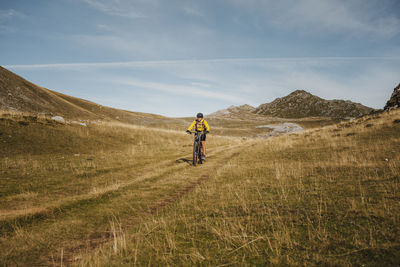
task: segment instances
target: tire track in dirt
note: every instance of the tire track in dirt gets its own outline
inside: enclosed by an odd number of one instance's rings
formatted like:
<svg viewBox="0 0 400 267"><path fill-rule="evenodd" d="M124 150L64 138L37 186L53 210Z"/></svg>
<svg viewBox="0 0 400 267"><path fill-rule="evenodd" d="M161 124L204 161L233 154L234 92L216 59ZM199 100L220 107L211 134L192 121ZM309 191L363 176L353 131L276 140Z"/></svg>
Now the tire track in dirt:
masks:
<svg viewBox="0 0 400 267"><path fill-rule="evenodd" d="M182 189L177 191L176 193L164 199L160 204L153 206L149 208L149 212L150 214L154 214L161 209L164 208L169 205L179 201L181 199L186 195L198 187L211 178L211 175L208 171L207 173L200 176L197 180L190 182L190 184ZM237 156L241 153L235 152L227 158L227 162L228 161ZM227 163L221 163L214 167L214 171L224 166Z"/></svg>
<svg viewBox="0 0 400 267"><path fill-rule="evenodd" d="M127 229L133 225L142 221L144 217L151 215L173 203L178 201L190 192L208 180L211 176L210 169L214 170L224 165L231 158L237 155L239 150L247 146L247 142L240 142L239 144L223 146L210 150L208 159L205 165L194 167L188 166L186 162L179 162L175 159L171 159L160 162L155 165L151 165L147 166L141 170L140 174L114 188L108 188L108 190L97 195L89 195L87 199L82 199L60 206L49 209L42 213L38 213L31 216L23 216L18 220L14 220L7 222L0 222L1 239L6 242L6 240L23 238L18 235L19 231L28 232L34 232L41 228L44 234L36 235L32 238L46 238L46 236L51 236L51 229L57 229L57 224L69 224L71 217L79 219L82 213L85 214L85 209L90 209L95 205L100 207L113 204L108 204L119 200L122 195L127 194L131 197L133 196L132 191L137 190L141 190L141 184L145 183L149 184L161 181L160 186L169 186L174 185L175 181L171 177L191 172L193 168L197 168L201 169L200 174L192 179L181 179L177 185L177 189L172 192L167 193L167 196L155 195L152 201L148 201L149 197L144 199L151 205L134 212L134 215L128 216L126 214L118 215L122 225ZM102 226L96 229L88 229L88 232L70 239L61 239L54 241L49 240L52 244L51 248L48 252L40 254L40 259L34 259L39 262L50 265L61 260L55 255L59 255L56 251L62 248L64 262L72 264L80 260L74 256L79 255L85 255L112 241L112 232L109 225L103 223ZM93 218L89 215L81 220L89 222L98 216ZM45 230L39 226L44 224L47 225ZM21 255L16 247L15 255ZM38 242L33 239L29 242ZM131 170L136 174L136 170Z"/></svg>
<svg viewBox="0 0 400 267"><path fill-rule="evenodd" d="M230 160L239 155L241 150L242 150L255 144L242 144L230 148L228 152L227 148L222 148L215 152L209 155L217 155L223 152L232 153L225 158L220 159L212 164L212 161L208 165L209 168L204 171L197 179L190 181L188 185L178 189L171 194L159 200L155 199L154 204L147 207L147 209L136 214L134 218L129 218L129 223L125 223L123 229L124 231L128 230L130 225L135 225L142 222L147 216L156 214L158 212L179 201L195 189L203 184L212 177L212 175L209 169L213 169L213 172L227 164ZM111 230L100 233L93 232L87 241L85 242L90 244L90 252L86 249L83 253L87 255L91 253L97 249L108 244L112 243L112 234ZM63 260L71 264L75 262L74 255L82 254L82 250L78 248L72 248L64 250ZM178 173L183 169L179 169L168 175L170 176ZM207 162L203 166L207 167ZM189 167L193 169L198 167ZM81 257L79 256L78 262ZM163 179L169 178L167 177Z"/></svg>
<svg viewBox="0 0 400 267"><path fill-rule="evenodd" d="M173 159L171 160L165 160L154 165L150 163L140 170L140 173L136 176L128 181L123 182L104 188L100 188L98 193L90 193L71 197L70 199L66 199L62 204L45 206L36 209L34 213L23 213L14 217L0 220L0 230L1 236L12 233L15 229L16 224L18 227L27 226L49 218L55 219L67 211L72 209L76 206L88 205L92 202L98 201L100 198L112 197L112 194L134 184L141 182L147 179L150 179L163 174L171 170L175 172L180 170L185 167L183 164L175 165L173 163L183 163ZM214 155L226 149L230 145L226 145L218 148L209 154ZM119 173L128 171L130 168L124 168L116 172L112 173L114 175ZM188 154L184 154L177 156L180 158L184 158ZM110 175L110 173L100 174L103 175Z"/></svg>

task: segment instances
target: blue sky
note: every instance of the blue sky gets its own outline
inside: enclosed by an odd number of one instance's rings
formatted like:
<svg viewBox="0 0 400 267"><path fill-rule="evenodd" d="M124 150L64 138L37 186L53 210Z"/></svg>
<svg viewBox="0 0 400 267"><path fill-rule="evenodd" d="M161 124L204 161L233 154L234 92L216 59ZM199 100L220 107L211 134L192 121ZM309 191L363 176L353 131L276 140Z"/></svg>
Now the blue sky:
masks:
<svg viewBox="0 0 400 267"><path fill-rule="evenodd" d="M36 0L0 0L0 64L31 81L41 86L109 106L135 111L155 113L170 116L191 116L201 111L207 114L231 105L250 104L256 106L287 94L296 89L304 89L325 99L349 99L376 108L382 108L400 79L400 0L285 0L279 1L263 0Z"/></svg>

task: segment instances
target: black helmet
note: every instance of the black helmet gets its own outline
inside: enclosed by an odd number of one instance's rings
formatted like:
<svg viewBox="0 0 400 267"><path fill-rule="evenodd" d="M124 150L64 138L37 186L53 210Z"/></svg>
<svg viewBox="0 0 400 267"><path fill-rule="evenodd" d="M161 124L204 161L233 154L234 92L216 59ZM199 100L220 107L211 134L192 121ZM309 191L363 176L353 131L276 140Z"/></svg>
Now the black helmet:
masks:
<svg viewBox="0 0 400 267"><path fill-rule="evenodd" d="M198 113L197 116L197 118L203 118L203 114L202 113Z"/></svg>

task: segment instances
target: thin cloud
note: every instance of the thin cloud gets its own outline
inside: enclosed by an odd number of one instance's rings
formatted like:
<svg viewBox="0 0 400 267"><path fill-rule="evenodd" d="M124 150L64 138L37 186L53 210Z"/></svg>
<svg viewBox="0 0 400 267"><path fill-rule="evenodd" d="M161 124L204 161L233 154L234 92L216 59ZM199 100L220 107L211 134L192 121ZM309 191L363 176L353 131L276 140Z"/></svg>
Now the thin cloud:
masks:
<svg viewBox="0 0 400 267"><path fill-rule="evenodd" d="M0 33L9 33L16 32L16 29L15 28L3 25L0 25Z"/></svg>
<svg viewBox="0 0 400 267"><path fill-rule="evenodd" d="M47 76L55 70L57 75L68 77L71 71L81 76L74 81L66 80L62 86L73 88L80 88L95 95L96 90L108 90L113 87L112 97L120 96L122 100L127 95L137 95L132 101L132 110L141 105L146 97L150 98L161 93L167 97L185 99L187 103L191 98L216 100L206 108L217 110L231 104L251 104L256 106L287 94L296 89L304 89L324 98L349 99L372 107L379 108L383 106L389 95L398 82L398 72L400 65L400 58L386 57L354 57L350 58L342 57L335 58L329 57L322 58L265 58L259 59L247 58L225 59L191 60L115 62L91 63L59 64L25 65L4 66L11 69L43 71ZM151 107L155 110L164 110L159 107ZM56 87L43 84L49 88L57 89ZM113 76L117 73L118 77Z"/></svg>
<svg viewBox="0 0 400 267"><path fill-rule="evenodd" d="M117 52L118 53L137 53L143 55L151 55L153 51L146 41L139 41L121 35L109 34L102 35L73 35L64 38L70 40L81 45L89 47L95 47Z"/></svg>
<svg viewBox="0 0 400 267"><path fill-rule="evenodd" d="M389 38L396 36L400 33L400 20L396 12L382 16L381 11L385 9L390 11L393 4L393 1L378 1L350 0L346 1L338 0L323 1L317 0L310 0L294 1L284 0L280 1L264 0L249 0L245 1L237 0L225 1L243 10L247 10L254 14L255 19L262 23L285 29L294 29L304 33L317 34L352 34L353 36L366 35Z"/></svg>
<svg viewBox="0 0 400 267"><path fill-rule="evenodd" d="M24 14L13 9L9 9L7 10L0 10L0 20L8 19L13 18L25 18L26 16Z"/></svg>
<svg viewBox="0 0 400 267"><path fill-rule="evenodd" d="M130 18L142 18L146 17L144 14L133 9L131 6L121 5L120 1L116 1L114 0L110 1L92 0L83 0L83 1L91 6L96 9L108 15L113 16L123 17Z"/></svg>
<svg viewBox="0 0 400 267"><path fill-rule="evenodd" d="M292 62L315 63L350 61L384 60L389 61L396 61L400 60L400 56L398 57L311 57L285 58L287 57L279 58L226 58L182 60L166 60L144 61L134 61L112 62L75 63L67 63L45 64L33 64L11 65L4 65L5 68L16 69L65 69L88 68L102 68L125 67L140 67L163 66L189 64L202 64L225 63L252 63L275 62Z"/></svg>
<svg viewBox="0 0 400 267"><path fill-rule="evenodd" d="M209 90L205 90L202 88L194 86L190 86L170 84L140 81L132 79L116 79L113 83L119 84L137 87L138 88L144 88L177 95L182 96L200 97L228 101L235 103L241 103L244 99L233 95L218 92L218 90L211 91Z"/></svg>
<svg viewBox="0 0 400 267"><path fill-rule="evenodd" d="M371 34L383 37L392 37L399 33L400 29L400 20L394 16L384 17L377 16L375 7L368 8L364 1L355 0L351 1L324 1L308 0L306 1L300 1L295 4L291 10L289 8L288 17L283 18L293 25L299 25L312 28L316 28L320 31L339 32L349 32L357 34Z"/></svg>
<svg viewBox="0 0 400 267"><path fill-rule="evenodd" d="M203 12L199 7L192 5L186 5L183 7L183 11L187 14L192 16L204 18L205 16Z"/></svg>

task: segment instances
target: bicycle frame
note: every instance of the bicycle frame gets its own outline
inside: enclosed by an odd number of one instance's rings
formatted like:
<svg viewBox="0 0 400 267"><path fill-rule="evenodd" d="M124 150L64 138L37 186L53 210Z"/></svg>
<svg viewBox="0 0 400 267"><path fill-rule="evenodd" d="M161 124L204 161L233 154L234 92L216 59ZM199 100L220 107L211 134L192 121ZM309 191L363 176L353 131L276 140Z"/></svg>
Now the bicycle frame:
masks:
<svg viewBox="0 0 400 267"><path fill-rule="evenodd" d="M192 133L196 134L195 135L193 146L193 165L196 166L198 162L200 164L202 164L203 163L202 158L202 141L201 143L202 136L204 133L205 132L201 132L195 131L197 132L190 132Z"/></svg>

